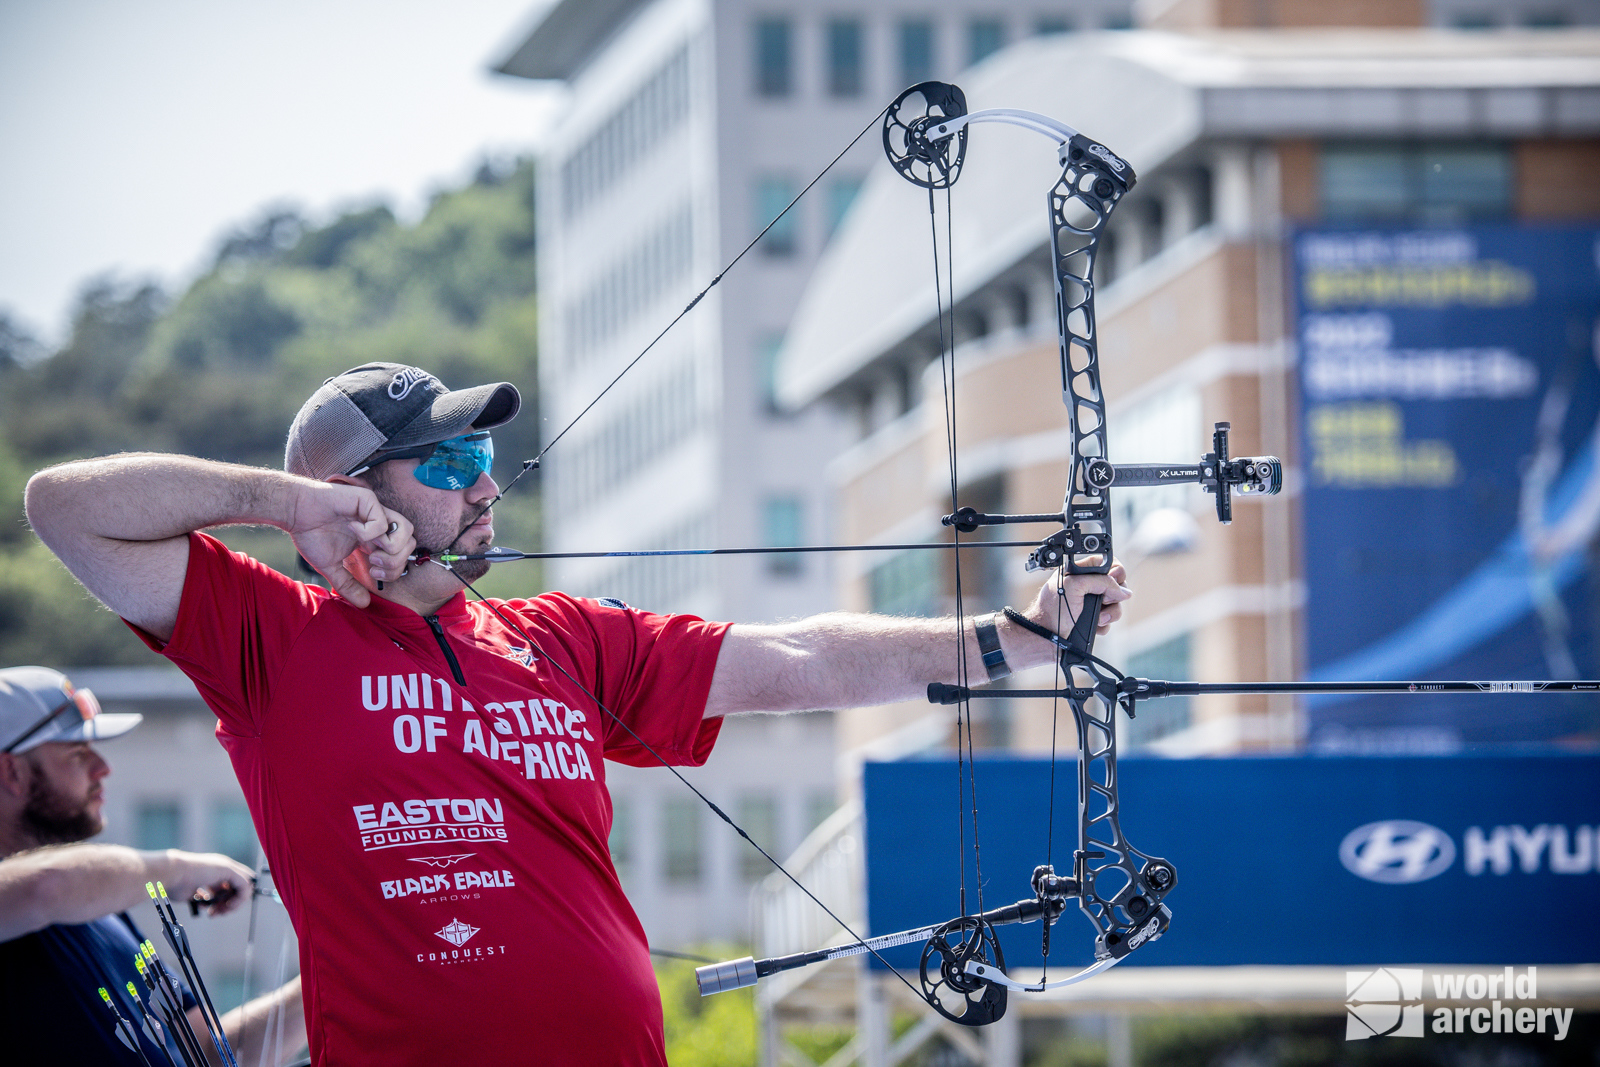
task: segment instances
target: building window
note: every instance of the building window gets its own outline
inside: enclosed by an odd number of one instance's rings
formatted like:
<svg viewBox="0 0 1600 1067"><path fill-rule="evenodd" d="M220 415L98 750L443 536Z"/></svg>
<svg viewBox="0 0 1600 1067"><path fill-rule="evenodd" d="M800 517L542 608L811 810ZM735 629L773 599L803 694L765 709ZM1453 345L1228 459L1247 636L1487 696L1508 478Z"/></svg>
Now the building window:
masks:
<svg viewBox="0 0 1600 1067"><path fill-rule="evenodd" d="M862 184L862 178L853 176L847 176L834 179L827 188L826 199L827 223L827 235L831 238L842 222L860 189Z"/></svg>
<svg viewBox="0 0 1600 1067"><path fill-rule="evenodd" d="M225 854L249 866L254 866L258 857L258 852L254 828L248 808L241 800L218 801L212 812L211 841L212 851Z"/></svg>
<svg viewBox="0 0 1600 1067"><path fill-rule="evenodd" d="M839 18L827 20L828 92L835 97L855 97L861 95L864 87L863 56L863 24L857 19Z"/></svg>
<svg viewBox="0 0 1600 1067"><path fill-rule="evenodd" d="M762 239L761 248L765 255L776 257L794 256L798 249L798 210L787 210L797 195L796 183L786 177L769 177L757 178L755 189L755 224L758 233L771 223L771 227Z"/></svg>
<svg viewBox="0 0 1600 1067"><path fill-rule="evenodd" d="M1183 695L1141 702L1138 717L1119 723L1124 743L1130 748L1137 748L1185 729L1190 725L1190 698ZM1171 681L1191 681L1191 634L1185 633L1128 658L1126 669L1128 676Z"/></svg>
<svg viewBox="0 0 1600 1067"><path fill-rule="evenodd" d="M685 362L654 379L634 395L616 402L605 421L597 424L588 435L574 440L567 451L567 457L557 495L559 512L583 510L637 476L643 469L658 460L699 429L694 364ZM602 595L620 595L613 590L605 590Z"/></svg>
<svg viewBox="0 0 1600 1067"><path fill-rule="evenodd" d="M611 114L561 166L562 207L565 217L572 218L609 189L688 115L690 74L688 49L680 49L640 87L637 93Z"/></svg>
<svg viewBox="0 0 1600 1067"><path fill-rule="evenodd" d="M608 840L608 845L613 864L618 874L619 879L626 879L631 875L633 809L632 798L613 796L612 825Z"/></svg>
<svg viewBox="0 0 1600 1067"><path fill-rule="evenodd" d="M748 794L741 797L738 804L738 822L757 845L776 857L778 830L778 808L776 798L766 794ZM747 881L759 880L775 869L768 860L753 848L745 844L740 851L739 869L741 877Z"/></svg>
<svg viewBox="0 0 1600 1067"><path fill-rule="evenodd" d="M569 366L616 335L665 294L683 286L693 264L694 221L691 207L686 203L627 250L564 308L567 339L565 355Z"/></svg>
<svg viewBox="0 0 1600 1067"><path fill-rule="evenodd" d="M137 807L135 836L138 848L145 850L159 850L182 847L182 828L181 809L176 801L143 801Z"/></svg>
<svg viewBox="0 0 1600 1067"><path fill-rule="evenodd" d="M1035 33L1040 36L1051 36L1073 32L1073 23L1071 19L1060 16L1041 16L1035 22Z"/></svg>
<svg viewBox="0 0 1600 1067"><path fill-rule="evenodd" d="M899 553L871 570L868 576L870 608L873 613L917 617L933 617L939 614L938 608L939 592L937 563L933 550L913 550Z"/></svg>
<svg viewBox="0 0 1600 1067"><path fill-rule="evenodd" d="M1509 150L1504 145L1422 144L1324 145L1320 163L1322 211L1325 218L1336 221L1401 221L1455 223L1503 218L1511 212L1513 166Z"/></svg>
<svg viewBox="0 0 1600 1067"><path fill-rule="evenodd" d="M803 500L793 496L771 497L764 502L762 519L764 540L767 547L797 546L803 543ZM803 568L803 555L799 553L778 553L765 556L767 573L774 575L790 577L800 574Z"/></svg>
<svg viewBox="0 0 1600 1067"><path fill-rule="evenodd" d="M989 18L977 18L970 21L968 28L969 64L976 64L1002 48L1004 44L1004 27L1001 19Z"/></svg>
<svg viewBox="0 0 1600 1067"><path fill-rule="evenodd" d="M931 79L934 75L934 24L930 19L916 18L901 21L898 28L899 61L901 81L905 87Z"/></svg>
<svg viewBox="0 0 1600 1067"><path fill-rule="evenodd" d="M611 570L592 577L571 591L578 594L597 597L608 596L664 614L688 610L692 599L713 584L712 558L704 556L629 557ZM643 550L691 547L709 547L713 544L714 525L709 515L702 513L646 541Z"/></svg>
<svg viewBox="0 0 1600 1067"><path fill-rule="evenodd" d="M786 97L792 92L792 29L789 19L778 17L758 18L755 25L756 93L765 97Z"/></svg>
<svg viewBox="0 0 1600 1067"><path fill-rule="evenodd" d="M699 881L702 872L701 813L699 801L672 799L663 805L663 821L664 877L668 882L686 883Z"/></svg>

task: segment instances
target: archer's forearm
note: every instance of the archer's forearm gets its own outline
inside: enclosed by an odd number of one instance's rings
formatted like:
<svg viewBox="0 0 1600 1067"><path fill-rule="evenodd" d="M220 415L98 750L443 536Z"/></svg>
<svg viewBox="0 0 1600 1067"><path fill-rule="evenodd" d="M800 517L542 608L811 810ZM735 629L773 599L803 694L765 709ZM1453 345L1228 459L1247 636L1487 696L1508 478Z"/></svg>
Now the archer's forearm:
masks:
<svg viewBox="0 0 1600 1067"><path fill-rule="evenodd" d="M924 698L929 682L987 684L973 616L962 619L962 640L958 643L956 619L916 619L835 612L781 625L731 627L722 644L705 713L707 717L750 711L794 711L864 707ZM1073 628L1090 593L1102 597L1097 632L1104 632L1122 613L1121 603L1133 595L1122 583L1123 567L1114 562L1107 573L1080 574L1044 581L1034 603L1023 614L1037 627L1064 635ZM1051 641L1001 615L996 617L996 632L1007 667L1014 672L1054 661L1056 650Z"/></svg>
<svg viewBox="0 0 1600 1067"><path fill-rule="evenodd" d="M289 529L305 487L317 485L284 473L170 455L127 454L65 464L37 473L29 482L26 495L27 516L36 534L92 594L113 611L164 641L171 635L177 617L188 560L188 533L199 529L232 523L265 523Z"/></svg>
<svg viewBox="0 0 1600 1067"><path fill-rule="evenodd" d="M142 852L122 846L99 844L78 844L37 850L0 860L0 941L12 939L57 923L82 924L132 907L147 897L145 882L169 877L168 855L163 852Z"/></svg>
<svg viewBox="0 0 1600 1067"><path fill-rule="evenodd" d="M920 619L835 612L781 625L734 626L724 639L707 707L707 717L749 711L793 711L863 707L923 698L929 682L958 682L960 674L955 618ZM996 628L1009 664L1015 671L1050 660L1051 646L1001 618ZM987 681L971 616L963 620L966 673L975 685Z"/></svg>
<svg viewBox="0 0 1600 1067"><path fill-rule="evenodd" d="M26 499L29 522L48 546L78 538L99 538L127 542L165 541L206 527L237 523L257 523L286 527L292 522L296 492L306 481L281 472L169 454L130 453L62 464L39 472L28 483Z"/></svg>

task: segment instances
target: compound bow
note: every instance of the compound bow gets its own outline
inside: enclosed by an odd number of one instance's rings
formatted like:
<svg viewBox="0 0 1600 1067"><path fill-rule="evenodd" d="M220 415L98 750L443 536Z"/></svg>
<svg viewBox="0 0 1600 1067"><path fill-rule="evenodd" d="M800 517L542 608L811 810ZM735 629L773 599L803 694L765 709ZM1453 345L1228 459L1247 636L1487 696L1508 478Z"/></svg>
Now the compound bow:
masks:
<svg viewBox="0 0 1600 1067"><path fill-rule="evenodd" d="M1129 677L1092 653L1102 597L1090 594L1065 638L1007 608L1008 618L1057 645L1057 664L1065 683L1048 690L975 690L965 685L930 684L930 702L959 705L973 698L1064 698L1074 714L1078 745L1078 840L1071 876L1058 876L1048 863L1034 869L1031 899L939 924L817 951L758 961L750 958L698 969L702 995L753 983L762 976L823 961L918 941L925 942L919 973L922 997L945 1018L967 1025L984 1025L1004 1015L1007 990L1037 992L1072 985L1104 971L1168 931L1172 914L1163 900L1178 884L1171 862L1139 852L1126 839L1119 821L1116 712L1120 708L1133 718L1140 698L1220 693L1545 692L1598 691L1598 682L1404 682L1242 683L1171 682ZM1093 296L1094 265L1111 213L1137 181L1131 166L1101 143L1052 118L1021 110L994 109L968 113L961 89L933 81L909 88L885 112L884 148L895 170L918 187L949 190L962 171L970 125L986 122L1010 123L1053 140L1063 172L1047 194L1063 399L1069 411L1073 441L1068 484L1060 514L991 515L954 505L943 523L967 534L987 525L1045 522L1062 524L1029 555L1028 570L1057 569L1063 574L1105 574L1113 564L1109 489L1194 482L1213 495L1217 519L1232 522L1232 495L1271 496L1282 489L1282 464L1275 456L1230 457L1228 422L1215 424L1212 451L1193 464L1121 465L1108 461L1105 400L1101 389ZM1095 929L1095 963L1064 978L1027 983L1008 975L994 926L1043 919L1043 953L1048 960L1050 928L1073 896Z"/></svg>
<svg viewBox="0 0 1600 1067"><path fill-rule="evenodd" d="M1116 710L1133 711L1133 696L1105 696L1124 676L1092 654L1102 597L1090 593L1065 639L1009 611L1010 618L1054 641L1067 687L1036 694L1065 698L1074 715L1078 745L1078 842L1071 875L1058 876L1049 863L1037 867L1031 880L1034 897L1005 907L961 916L942 924L815 952L761 961L748 958L697 970L702 994L751 984L764 975L838 957L920 940L926 942L919 969L922 998L945 1018L966 1025L985 1025L1004 1015L1008 990L1039 991L1071 985L1100 973L1168 930L1172 915L1163 900L1178 882L1172 863L1137 851L1121 831L1116 762ZM1069 480L1060 514L998 515L957 507L943 520L960 534L988 525L1049 522L1063 525L1033 549L1028 570L1053 569L1065 574L1108 574L1113 564L1109 489L1113 484L1156 485L1194 480L1216 494L1219 520L1231 521L1231 492L1274 493L1281 485L1281 464L1273 458L1229 460L1226 424L1218 426L1213 454L1192 465L1117 467L1108 462L1093 299L1094 266L1111 213L1137 181L1132 167L1104 145L1050 117L1010 108L969 112L959 87L933 81L911 87L894 100L883 118L883 142L890 164L905 179L930 192L949 189L961 175L970 125L987 122L1010 123L1052 139L1063 171L1047 194L1063 399L1069 410L1072 438ZM994 926L1042 919L1047 958L1050 928L1073 897L1095 928L1095 963L1065 978L1026 984L1008 976ZM975 695L969 686L930 685L930 701L958 705ZM1088 686L1071 686L1074 670L1088 675ZM1015 689L992 694L1019 697Z"/></svg>
<svg viewBox="0 0 1600 1067"><path fill-rule="evenodd" d="M761 977L833 959L872 953L943 1017L964 1025L980 1026L1002 1018L1010 990L1037 992L1071 985L1101 973L1168 931L1172 916L1164 900L1179 881L1172 862L1137 851L1124 836L1119 819L1116 711L1134 716L1140 698L1217 693L1532 692L1600 691L1600 682L1415 682L1223 683L1171 682L1129 677L1092 653L1102 597L1090 594L1065 637L1007 609L1008 618L1056 644L1060 682L1055 689L986 691L935 682L927 689L931 703L963 705L972 698L1048 697L1065 700L1074 714L1078 746L1078 842L1070 875L1058 875L1049 863L1037 866L1031 879L1032 897L996 909L969 912L943 923L862 939L686 779L680 779L843 928L852 940L842 945L762 960L751 957L700 967L696 972L701 995L754 985ZM989 547L1029 544L1028 570L1050 569L1065 575L1108 574L1114 564L1109 489L1194 482L1213 495L1218 521L1231 523L1233 495L1273 495L1282 487L1282 463L1273 456L1231 458L1228 422L1216 423L1212 451L1191 464L1121 465L1109 462L1093 300L1094 265L1112 212L1137 181L1132 167L1104 145L1050 117L1010 108L968 112L963 92L954 85L927 81L905 91L880 115L885 153L898 174L930 193L950 189L962 172L970 125L988 122L1016 125L1053 140L1063 171L1048 192L1049 242L1054 274L1063 400L1068 409L1072 434L1069 480L1059 514L986 514L956 504L952 439L952 512L942 520L956 531L954 541L936 544L658 550L633 552L528 553L497 547L476 555L442 552L413 558L447 567L458 560L691 555L961 547L960 534L1003 523L1056 523L1062 527L1041 542L968 542ZM1064 978L1027 983L1008 975L995 926L1043 920L1043 953L1048 960L1051 927L1073 897L1095 929L1095 962ZM883 959L880 950L923 941L918 989ZM758 234L600 394L610 390L761 238ZM569 422L518 475L527 472L571 426ZM961 620L959 551L956 560L958 634ZM941 293L939 317L943 332L946 311ZM491 605L508 625L533 639ZM598 698L596 707L620 723Z"/></svg>

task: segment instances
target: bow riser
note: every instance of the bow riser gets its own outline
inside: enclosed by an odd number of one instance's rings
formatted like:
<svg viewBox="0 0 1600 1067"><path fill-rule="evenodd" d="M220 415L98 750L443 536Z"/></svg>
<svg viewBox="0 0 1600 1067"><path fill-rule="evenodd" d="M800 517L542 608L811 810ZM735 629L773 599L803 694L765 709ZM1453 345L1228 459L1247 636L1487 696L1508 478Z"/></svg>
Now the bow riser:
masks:
<svg viewBox="0 0 1600 1067"><path fill-rule="evenodd" d="M1096 141L1077 133L1059 148L1064 171L1048 196L1058 319L1063 400L1070 414L1073 444L1069 481L1062 508L1067 528L1030 556L1029 568L1062 567L1070 574L1108 574L1113 563L1110 487L1105 401L1101 383L1094 301L1094 273L1098 254L1113 211L1137 181L1133 168ZM1067 699L1075 720L1079 750L1078 841L1073 872L1080 909L1096 927L1096 958L1119 958L1165 932L1171 916L1160 900L1177 882L1171 864L1144 856L1128 844L1119 823L1116 714L1120 703L1086 695ZM1091 659L1101 598L1089 596L1061 655L1061 667L1069 680L1075 668L1092 675L1096 686L1112 680Z"/></svg>
<svg viewBox="0 0 1600 1067"><path fill-rule="evenodd" d="M1070 413L1073 442L1072 467L1063 506L1067 527L1061 547L1069 573L1107 573L1111 566L1111 522L1107 486L1090 475L1108 456L1104 397L1101 389L1094 307L1094 268L1111 213L1137 180L1131 167L1103 146L1079 133L1060 147L1064 172L1048 196L1059 336L1063 401ZM1063 560L1055 559L1043 548L1030 557L1030 569L1059 566Z"/></svg>

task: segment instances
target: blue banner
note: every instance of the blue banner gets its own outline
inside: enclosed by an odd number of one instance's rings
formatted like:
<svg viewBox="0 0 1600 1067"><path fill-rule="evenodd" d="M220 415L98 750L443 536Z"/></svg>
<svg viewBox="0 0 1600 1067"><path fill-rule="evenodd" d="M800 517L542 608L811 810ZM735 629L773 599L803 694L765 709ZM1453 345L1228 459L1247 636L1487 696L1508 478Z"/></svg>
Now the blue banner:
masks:
<svg viewBox="0 0 1600 1067"><path fill-rule="evenodd" d="M1600 677L1599 585L1589 563L1600 518L1600 471L1595 462L1600 383L1597 319L1600 315L1600 228L1499 225L1446 229L1326 229L1298 233L1292 241L1299 349L1309 678L1320 680ZM1451 751L1473 744L1542 742L1596 735L1600 712L1594 696L1528 698L1510 706L1501 698L1320 697L1310 700L1309 744L1314 751Z"/></svg>
<svg viewBox="0 0 1600 1067"><path fill-rule="evenodd" d="M1165 901L1174 915L1168 934L1134 952L1122 966L1473 964L1499 966L1600 962L1600 756L1515 757L1295 758L1188 760L1124 759L1120 764L1121 828L1134 848L1173 864L1179 881ZM1004 759L977 762L981 883L972 863L973 829L957 830L957 772L951 760L866 764L864 778L868 921L872 936L939 922L959 915L963 847L968 910L990 909L1031 897L1030 875L1049 855L1058 873L1070 873L1076 840L1076 766L1064 761L1055 768L1054 848L1046 842L1051 778L1048 761ZM1051 976L1060 978L1092 961L1093 924L1072 908L1053 926ZM1009 970L1033 980L1042 961L1040 923L997 928ZM884 952L897 968L917 969L921 944Z"/></svg>

